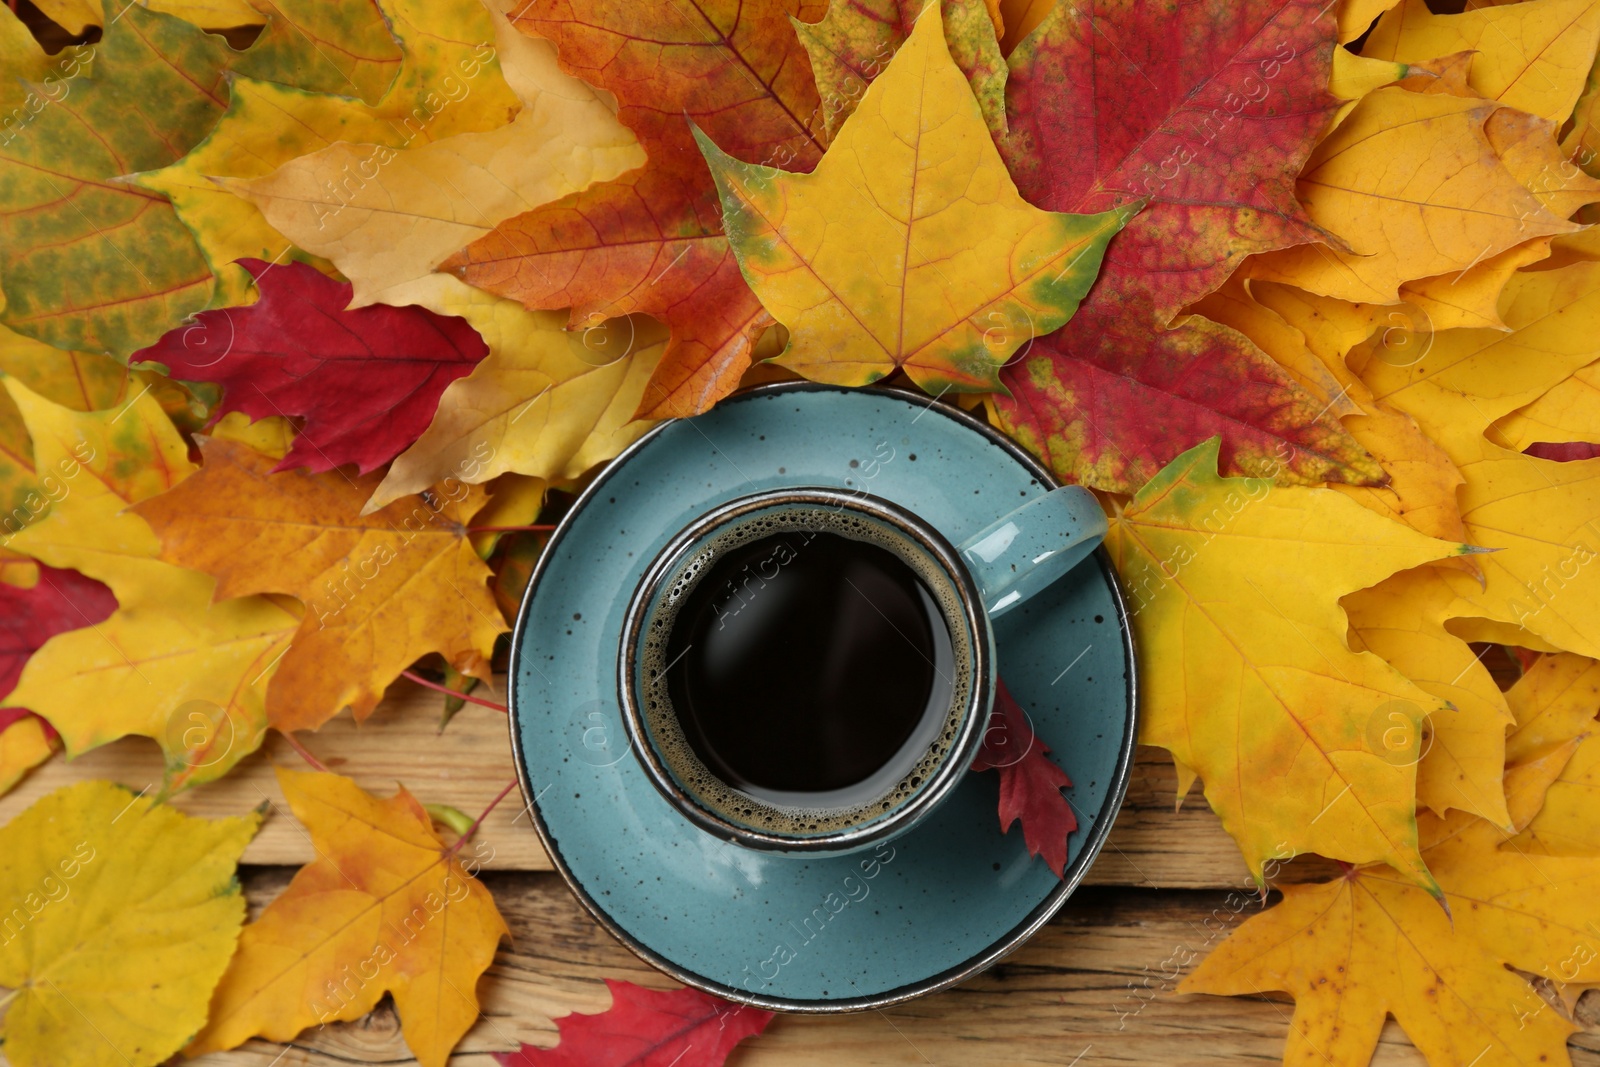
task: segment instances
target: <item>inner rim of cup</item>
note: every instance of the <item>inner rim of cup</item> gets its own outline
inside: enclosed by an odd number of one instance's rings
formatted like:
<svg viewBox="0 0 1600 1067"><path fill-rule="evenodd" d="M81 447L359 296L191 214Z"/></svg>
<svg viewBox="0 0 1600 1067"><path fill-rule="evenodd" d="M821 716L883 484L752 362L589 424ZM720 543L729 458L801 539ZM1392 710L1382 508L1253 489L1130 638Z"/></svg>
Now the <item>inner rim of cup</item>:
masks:
<svg viewBox="0 0 1600 1067"><path fill-rule="evenodd" d="M946 794L971 760L981 698L988 691L987 627L971 577L949 543L910 514L877 498L828 490L782 490L743 498L705 516L673 540L649 568L630 607L622 668L624 717L635 737L635 749L657 786L703 826L757 847L824 848L863 844L878 839ZM910 568L933 596L950 636L954 662L950 666L948 708L942 718L926 717L899 751L911 760L893 760L868 782L882 787L869 801L830 807L825 795L797 796L795 805L774 804L730 786L705 766L683 732L665 689L665 651L679 609L719 555L761 538L791 530L829 532L886 548ZM860 784L839 792L858 793Z"/></svg>

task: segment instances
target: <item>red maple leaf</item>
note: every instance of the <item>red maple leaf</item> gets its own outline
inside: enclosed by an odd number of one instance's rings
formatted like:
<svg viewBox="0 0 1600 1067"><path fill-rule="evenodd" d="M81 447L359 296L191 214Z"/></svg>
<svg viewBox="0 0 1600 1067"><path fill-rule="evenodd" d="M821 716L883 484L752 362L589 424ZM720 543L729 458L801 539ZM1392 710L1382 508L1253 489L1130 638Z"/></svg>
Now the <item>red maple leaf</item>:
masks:
<svg viewBox="0 0 1600 1067"><path fill-rule="evenodd" d="M290 451L274 470L304 467L318 473L354 463L363 474L391 460L419 437L434 416L441 392L454 380L468 374L489 349L464 318L442 316L421 307L376 305L347 311L353 286L331 279L302 262L276 267L255 259L238 261L256 277L261 299L253 305L201 312L193 324L178 327L131 359L164 363L173 378L219 383L226 391L214 417L238 410L253 420L275 415L305 419Z"/></svg>
<svg viewBox="0 0 1600 1067"><path fill-rule="evenodd" d="M1146 198L1148 204L1110 244L1095 286L1070 323L1001 373L1011 396L995 398L1004 427L1042 454L1061 478L1129 493L1194 443L1220 434L1227 473L1283 472L1295 481L1381 482L1383 473L1334 417L1242 335L1209 324L1163 329L1177 311L1214 289L1251 253L1327 238L1295 199L1294 180L1339 103L1326 89L1337 27L1325 0L1205 0L1172 8L1129 0L1092 0L1058 7L1011 56L1007 101L1010 132L998 142L1022 194L1039 207L1089 213Z"/></svg>
<svg viewBox="0 0 1600 1067"><path fill-rule="evenodd" d="M1547 460L1562 462L1580 461L1600 457L1600 444L1581 442L1557 443L1540 442L1531 445L1524 451L1527 455Z"/></svg>
<svg viewBox="0 0 1600 1067"><path fill-rule="evenodd" d="M687 416L706 410L735 387L750 361L751 346L771 321L745 283L723 232L719 198L685 119L692 119L726 151L746 161L808 172L816 165L824 148L824 123L810 65L789 20L817 21L827 9L826 0L787 0L758 4L727 0L639 3L634 0L530 0L511 17L520 30L555 42L562 69L617 96L620 120L633 130L649 158L643 167L502 223L439 266L472 284L536 308L571 308L571 325L586 326L633 311L652 314L670 326L673 336L640 402L639 417Z"/></svg>
<svg viewBox="0 0 1600 1067"><path fill-rule="evenodd" d="M1020 820L1026 845L1031 856L1042 856L1057 877L1064 877L1069 835L1079 827L1075 815L1061 790L1073 784L1067 774L1048 757L1049 747L1037 737L1025 712L1013 699L1002 681L997 681L995 700L980 752L970 769L979 772L997 768L1000 774L999 817L1003 834Z"/></svg>
<svg viewBox="0 0 1600 1067"><path fill-rule="evenodd" d="M38 583L27 589L0 582L0 696L9 695L16 687L26 662L48 640L57 634L98 624L112 614L119 605L108 587L73 570L53 568L40 563ZM27 709L0 706L0 732L33 713ZM54 730L46 725L48 734L54 737Z"/></svg>
<svg viewBox="0 0 1600 1067"><path fill-rule="evenodd" d="M555 1048L544 1049L524 1044L518 1052L494 1054L501 1067L720 1067L737 1044L745 1038L762 1032L773 1017L771 1012L734 1004L689 987L670 991L649 990L628 982L606 979L614 1004L606 1012L590 1015L572 1013L556 1021L561 1041Z"/></svg>

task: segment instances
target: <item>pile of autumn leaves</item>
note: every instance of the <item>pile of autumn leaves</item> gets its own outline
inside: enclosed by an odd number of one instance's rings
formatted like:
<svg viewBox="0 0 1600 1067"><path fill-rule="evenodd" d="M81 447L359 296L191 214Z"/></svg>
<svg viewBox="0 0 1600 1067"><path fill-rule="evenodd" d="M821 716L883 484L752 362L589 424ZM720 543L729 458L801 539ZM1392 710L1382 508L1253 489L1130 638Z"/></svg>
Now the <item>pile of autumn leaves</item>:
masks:
<svg viewBox="0 0 1600 1067"><path fill-rule="evenodd" d="M216 779L276 730L314 730L347 706L361 719L411 665L485 677L539 541L493 529L534 523L550 487L570 488L662 418L697 414L745 381L755 359L811 379L858 386L899 371L931 393L975 403L1061 475L1101 491L1143 658L1144 741L1171 749L1186 786L1197 780L1258 877L1268 861L1312 851L1348 865L1337 882L1287 888L1284 903L1249 921L1186 982L1190 990L1297 996L1287 1062L1365 1063L1389 1011L1433 1063L1564 1061L1569 1007L1600 975L1600 815L1581 799L1600 786L1600 751L1584 744L1600 703L1600 386L1600 242L1581 225L1600 196L1600 0L1537 0L1437 16L1420 0L1212 0L1183 4L856 0L851 4L530 0L510 13L469 0L154 0L147 6L50 0L39 7L70 34L103 25L99 40L49 55L2 10L0 132L0 495L5 511L0 790L45 759L141 734L167 752L166 795ZM392 990L411 1049L437 1066L476 1017L475 985L505 928L488 895L409 793L379 801L338 776L282 772L285 794L324 854L252 925L226 883L258 817L204 823L99 782L51 795L4 829L0 900L40 900L33 934L0 944L7 1055L15 1064L157 1062L187 1044L191 1054L361 1014ZM167 930L160 987L109 991L52 917L39 887L91 875L124 895L98 950ZM451 908L356 997L317 1008L304 993L375 950L301 920L336 890L351 923ZM1514 645L1529 669L1509 695L1497 688L1468 641ZM1551 1005L1507 965L1555 983ZM350 810L383 833L350 830Z"/></svg>

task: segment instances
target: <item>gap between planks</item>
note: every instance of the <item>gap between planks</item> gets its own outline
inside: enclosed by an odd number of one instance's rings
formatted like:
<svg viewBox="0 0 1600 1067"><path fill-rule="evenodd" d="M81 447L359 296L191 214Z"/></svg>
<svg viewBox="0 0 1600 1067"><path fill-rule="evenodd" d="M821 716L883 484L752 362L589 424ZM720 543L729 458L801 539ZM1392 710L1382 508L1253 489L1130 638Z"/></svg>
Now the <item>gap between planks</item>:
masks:
<svg viewBox="0 0 1600 1067"><path fill-rule="evenodd" d="M514 776L505 715L470 703L450 722L441 740L438 727L444 696L403 680L391 687L384 702L361 725L343 713L314 733L300 732L296 737L331 770L348 775L367 790L386 797L401 782L424 804L447 804L475 818ZM1170 758L1161 750L1140 748L1124 805L1107 844L1084 884L1190 888L1234 888L1246 885L1249 877L1239 851L1197 790L1175 813L1176 776ZM306 763L273 731L261 750L245 758L226 778L180 793L172 805L189 813L211 817L241 814L270 799L273 812L242 857L245 864L298 866L315 858L310 842L290 816L272 770L274 764L304 771ZM154 741L134 736L90 751L70 762L58 756L37 769L0 801L0 825L42 796L70 782L96 777L119 782L135 790L160 788L163 759ZM486 819L478 836L495 847L488 869L537 871L552 869L515 792ZM1277 882L1323 880L1336 869L1313 856L1283 866ZM503 700L505 678L477 691L488 699ZM577 746L590 722L574 720L572 741Z"/></svg>
<svg viewBox="0 0 1600 1067"><path fill-rule="evenodd" d="M917 1067L1173 1065L1180 1067L1266 1067L1280 1063L1293 1005L1282 998L1179 995L1171 991L1187 968L1166 961L1201 957L1233 928L1226 923L1212 933L1202 925L1209 916L1228 914L1223 891L1139 890L1102 887L1079 890L1054 921L1000 965L952 990L879 1012L836 1017L779 1017L762 1036L746 1041L728 1061L729 1067ZM479 989L484 1013L451 1056L450 1067L498 1067L490 1053L513 1049L521 1042L547 1047L555 1042L554 1016L604 1011L610 998L600 980L611 976L662 989L674 984L649 969L589 919L554 874L501 872L484 876L513 932L514 948L504 948ZM193 1061L196 1067L347 1067L351 1064L414 1065L400 1035L398 1022L387 1001L364 1020L306 1032L290 1045L261 1041ZM1589 1027L1572 1038L1573 1067L1600 1067L1600 991L1578 1009ZM1384 1027L1373 1067L1426 1067L1393 1020ZM254 908L283 887L290 871L273 868L248 871L244 882Z"/></svg>

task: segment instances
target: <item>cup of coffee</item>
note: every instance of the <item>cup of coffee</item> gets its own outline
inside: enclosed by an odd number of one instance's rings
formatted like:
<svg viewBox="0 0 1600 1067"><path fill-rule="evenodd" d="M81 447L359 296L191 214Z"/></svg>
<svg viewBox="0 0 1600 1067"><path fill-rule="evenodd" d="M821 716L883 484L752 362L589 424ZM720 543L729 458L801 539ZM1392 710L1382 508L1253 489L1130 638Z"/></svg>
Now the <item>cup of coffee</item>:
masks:
<svg viewBox="0 0 1600 1067"><path fill-rule="evenodd" d="M646 570L627 608L619 653L619 700L632 748L655 787L692 823L734 844L797 856L849 852L896 836L924 817L957 786L978 752L992 706L995 678L991 621L1060 577L1094 550L1106 533L1105 517L1092 493L1067 486L1035 498L957 546L903 507L865 494L822 488L779 489L737 498L701 516L672 538Z"/></svg>

